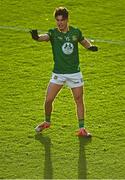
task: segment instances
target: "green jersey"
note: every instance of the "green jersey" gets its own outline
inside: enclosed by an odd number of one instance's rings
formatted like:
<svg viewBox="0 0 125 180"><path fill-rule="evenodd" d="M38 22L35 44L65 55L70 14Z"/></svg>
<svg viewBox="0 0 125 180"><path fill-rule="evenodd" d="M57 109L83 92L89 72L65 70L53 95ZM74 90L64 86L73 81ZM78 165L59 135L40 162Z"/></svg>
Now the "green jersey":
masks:
<svg viewBox="0 0 125 180"><path fill-rule="evenodd" d="M52 47L53 56L54 62L54 67L53 72L59 74L67 74L76 73L80 71L79 62L78 44L78 42L80 42L85 38L82 36L82 32L77 28L75 28L71 26L69 26L69 31L65 33L61 32L56 28L54 29L50 29L48 32L49 38L50 36L50 40Z"/></svg>

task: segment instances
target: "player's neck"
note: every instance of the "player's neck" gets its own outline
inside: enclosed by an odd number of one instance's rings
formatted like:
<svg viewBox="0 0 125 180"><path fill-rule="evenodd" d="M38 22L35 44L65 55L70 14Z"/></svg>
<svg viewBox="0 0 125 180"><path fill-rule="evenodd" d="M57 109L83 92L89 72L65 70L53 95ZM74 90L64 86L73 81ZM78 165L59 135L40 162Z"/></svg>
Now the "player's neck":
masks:
<svg viewBox="0 0 125 180"><path fill-rule="evenodd" d="M60 29L58 28L59 31L65 33L67 33L69 30L69 26L67 25L64 29Z"/></svg>

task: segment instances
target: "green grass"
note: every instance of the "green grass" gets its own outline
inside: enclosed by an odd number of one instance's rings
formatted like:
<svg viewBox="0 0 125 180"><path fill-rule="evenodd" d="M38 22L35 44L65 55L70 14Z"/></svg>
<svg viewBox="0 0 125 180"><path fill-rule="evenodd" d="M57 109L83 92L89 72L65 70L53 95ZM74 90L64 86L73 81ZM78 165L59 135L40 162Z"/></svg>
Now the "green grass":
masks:
<svg viewBox="0 0 125 180"><path fill-rule="evenodd" d="M38 43L32 40L29 33L19 30L0 28L0 34L1 38L0 43L1 47L0 72L0 149L0 179L95 179L125 179L125 124L124 120L125 116L125 60L125 28L125 1L121 0L117 1L95 0L74 1L76 0L63 1L59 0L54 1L42 0L33 1L1 0L0 27L5 26L17 28L36 28L45 32L50 28L56 26L52 14L56 6L64 5L70 10L70 23L75 26L79 27L87 38L101 39L100 42L93 43L99 47L99 51L96 53L89 52L79 46L80 57L81 61L81 69L84 75L85 85L86 121L85 123L87 128L93 135L92 141L86 141L75 136L75 132L78 127L75 109L75 105L70 90L64 87L55 101L52 119L52 127L41 135L36 135L33 128L44 119L44 109L43 105L47 86L50 78L53 65L51 47L49 43ZM113 41L115 43L101 42L101 40L108 40Z"/></svg>

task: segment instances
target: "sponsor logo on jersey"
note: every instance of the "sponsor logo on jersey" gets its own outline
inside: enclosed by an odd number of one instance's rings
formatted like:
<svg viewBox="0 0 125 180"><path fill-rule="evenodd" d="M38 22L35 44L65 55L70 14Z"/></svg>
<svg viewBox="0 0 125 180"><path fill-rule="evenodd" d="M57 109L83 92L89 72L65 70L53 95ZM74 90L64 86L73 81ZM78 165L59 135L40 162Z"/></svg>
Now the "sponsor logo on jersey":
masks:
<svg viewBox="0 0 125 180"><path fill-rule="evenodd" d="M72 43L68 42L67 42L63 44L62 49L63 53L67 55L70 55L73 51L74 47Z"/></svg>

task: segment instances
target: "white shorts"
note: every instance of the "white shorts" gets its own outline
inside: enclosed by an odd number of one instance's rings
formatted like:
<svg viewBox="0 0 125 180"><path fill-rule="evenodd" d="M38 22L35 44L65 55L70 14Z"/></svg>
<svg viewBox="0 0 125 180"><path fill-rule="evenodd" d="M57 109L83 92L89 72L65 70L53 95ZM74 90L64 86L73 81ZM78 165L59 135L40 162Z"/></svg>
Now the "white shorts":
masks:
<svg viewBox="0 0 125 180"><path fill-rule="evenodd" d="M66 84L69 88L73 88L83 86L84 84L83 77L81 72L77 72L79 73L67 74L60 74L52 73L52 76L50 82L55 84L62 85Z"/></svg>

